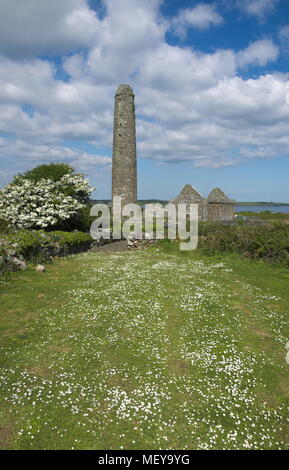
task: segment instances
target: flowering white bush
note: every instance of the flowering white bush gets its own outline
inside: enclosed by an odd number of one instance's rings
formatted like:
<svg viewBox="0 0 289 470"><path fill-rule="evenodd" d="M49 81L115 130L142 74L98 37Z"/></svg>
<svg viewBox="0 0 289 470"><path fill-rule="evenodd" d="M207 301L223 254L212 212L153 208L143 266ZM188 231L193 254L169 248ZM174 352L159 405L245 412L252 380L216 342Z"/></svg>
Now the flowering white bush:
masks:
<svg viewBox="0 0 289 470"><path fill-rule="evenodd" d="M88 180L84 178L82 174L78 173L72 174L68 173L63 175L60 181L62 189L66 186L72 186L76 194L77 193L86 193L88 196L93 190L94 189L90 187Z"/></svg>
<svg viewBox="0 0 289 470"><path fill-rule="evenodd" d="M56 225L61 222L68 219L85 206L77 200L78 193L88 195L94 190L89 185L88 181L80 174L65 174L59 181L55 182L48 179L43 179L37 182L22 178L15 178L14 182L10 183L0 190L0 217L8 222L11 227L18 229L41 229ZM74 197L64 193L70 188L73 188Z"/></svg>

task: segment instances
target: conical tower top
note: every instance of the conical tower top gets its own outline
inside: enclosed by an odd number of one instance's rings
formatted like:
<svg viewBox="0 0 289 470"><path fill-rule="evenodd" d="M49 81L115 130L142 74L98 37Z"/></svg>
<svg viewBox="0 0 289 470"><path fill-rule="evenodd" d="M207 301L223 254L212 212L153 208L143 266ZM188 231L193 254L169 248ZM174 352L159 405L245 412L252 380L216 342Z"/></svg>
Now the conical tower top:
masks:
<svg viewBox="0 0 289 470"><path fill-rule="evenodd" d="M129 95L134 96L133 90L132 90L131 86L126 84L123 84L119 86L116 92L115 96L122 95Z"/></svg>

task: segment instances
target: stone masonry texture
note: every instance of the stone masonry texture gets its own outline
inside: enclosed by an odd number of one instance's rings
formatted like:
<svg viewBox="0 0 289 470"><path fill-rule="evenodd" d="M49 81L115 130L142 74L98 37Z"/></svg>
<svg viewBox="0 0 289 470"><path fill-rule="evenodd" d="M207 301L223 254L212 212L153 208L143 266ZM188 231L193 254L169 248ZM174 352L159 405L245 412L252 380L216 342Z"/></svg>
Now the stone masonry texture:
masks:
<svg viewBox="0 0 289 470"><path fill-rule="evenodd" d="M136 150L135 112L134 99L134 94L132 88L128 85L120 85L115 96L114 122L113 141L112 176L112 197L117 196L122 196L122 206L131 203L137 203L137 173Z"/></svg>
<svg viewBox="0 0 289 470"><path fill-rule="evenodd" d="M172 203L176 205L181 203L190 204L198 204L199 221L219 222L230 221L234 219L234 209L235 201L231 199L219 188L214 188L206 199L194 188L191 185L187 184L178 196L170 201Z"/></svg>

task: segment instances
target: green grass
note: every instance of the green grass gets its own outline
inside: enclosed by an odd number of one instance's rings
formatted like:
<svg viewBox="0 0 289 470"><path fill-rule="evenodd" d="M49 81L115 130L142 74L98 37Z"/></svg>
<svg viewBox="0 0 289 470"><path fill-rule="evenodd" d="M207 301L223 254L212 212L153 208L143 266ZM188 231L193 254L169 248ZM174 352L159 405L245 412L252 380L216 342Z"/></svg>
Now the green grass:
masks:
<svg viewBox="0 0 289 470"><path fill-rule="evenodd" d="M89 253L58 260L42 274L31 271L10 274L1 282L1 340L0 445L6 449L170 449L288 449L288 365L285 360L285 344L288 339L289 270L235 257L206 256L199 252L180 252L175 243L164 242L142 252L106 253Z"/></svg>
<svg viewBox="0 0 289 470"><path fill-rule="evenodd" d="M244 211L236 213L238 215L249 217L257 218L268 222L287 222L289 218L289 217L288 213L277 212L275 213L271 212L273 211L268 211L254 212L248 211Z"/></svg>

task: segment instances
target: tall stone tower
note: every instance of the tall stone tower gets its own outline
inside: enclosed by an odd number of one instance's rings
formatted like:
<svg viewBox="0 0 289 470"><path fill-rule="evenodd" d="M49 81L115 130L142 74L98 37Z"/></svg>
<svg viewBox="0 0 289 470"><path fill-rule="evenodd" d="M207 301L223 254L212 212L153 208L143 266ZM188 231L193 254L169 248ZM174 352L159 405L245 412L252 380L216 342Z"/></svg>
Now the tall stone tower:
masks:
<svg viewBox="0 0 289 470"><path fill-rule="evenodd" d="M117 196L122 196L122 206L129 203L137 203L137 174L136 151L135 111L134 102L134 94L130 85L120 85L115 96L114 122L113 143L112 176L112 197Z"/></svg>

